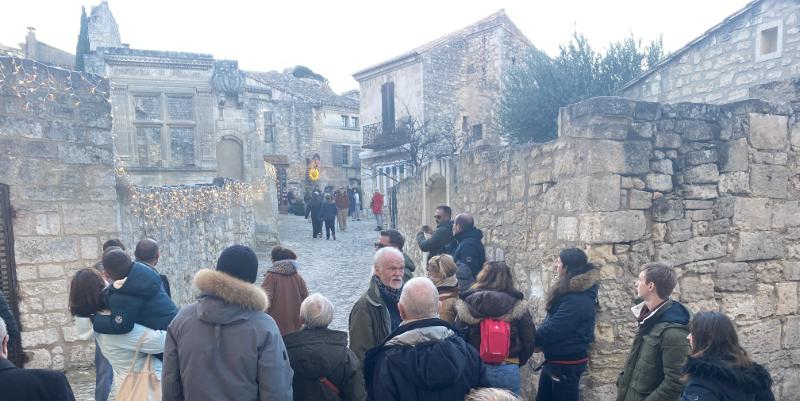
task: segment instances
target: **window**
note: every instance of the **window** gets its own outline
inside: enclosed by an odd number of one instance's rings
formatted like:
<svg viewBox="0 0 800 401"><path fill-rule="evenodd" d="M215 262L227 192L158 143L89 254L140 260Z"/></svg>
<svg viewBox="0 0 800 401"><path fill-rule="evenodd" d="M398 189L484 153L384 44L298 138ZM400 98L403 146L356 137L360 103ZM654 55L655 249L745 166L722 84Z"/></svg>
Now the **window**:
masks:
<svg viewBox="0 0 800 401"><path fill-rule="evenodd" d="M346 115L341 115L341 126L345 128L349 127L349 117Z"/></svg>
<svg viewBox="0 0 800 401"><path fill-rule="evenodd" d="M333 164L337 166L350 166L350 152L351 150L349 145L332 144L332 156Z"/></svg>
<svg viewBox="0 0 800 401"><path fill-rule="evenodd" d="M777 58L781 57L782 49L782 21L774 21L759 25L757 29L756 40L755 58L756 62Z"/></svg>
<svg viewBox="0 0 800 401"><path fill-rule="evenodd" d="M195 167L195 108L194 99L191 95L179 94L153 93L151 94L134 94L132 99L134 112L133 123L136 129L135 138L135 149L139 166L146 167Z"/></svg>
<svg viewBox="0 0 800 401"><path fill-rule="evenodd" d="M352 118L351 116L351 127L356 129L359 128L359 117L357 117L353 116Z"/></svg>
<svg viewBox="0 0 800 401"><path fill-rule="evenodd" d="M472 126L472 138L475 139L482 139L482 124L477 124Z"/></svg>
<svg viewBox="0 0 800 401"><path fill-rule="evenodd" d="M395 105L394 82L387 82L381 86L382 106L382 120L383 132L387 134L394 131L395 123Z"/></svg>
<svg viewBox="0 0 800 401"><path fill-rule="evenodd" d="M462 118L462 122L461 129L462 133L467 133L469 129L469 125L468 116L463 116Z"/></svg>
<svg viewBox="0 0 800 401"><path fill-rule="evenodd" d="M275 130L276 130L274 118L274 114L271 110L264 113L264 122L265 142L275 142Z"/></svg>
<svg viewBox="0 0 800 401"><path fill-rule="evenodd" d="M355 168L359 168L361 167L360 160L361 147L359 146L352 146L351 166Z"/></svg>

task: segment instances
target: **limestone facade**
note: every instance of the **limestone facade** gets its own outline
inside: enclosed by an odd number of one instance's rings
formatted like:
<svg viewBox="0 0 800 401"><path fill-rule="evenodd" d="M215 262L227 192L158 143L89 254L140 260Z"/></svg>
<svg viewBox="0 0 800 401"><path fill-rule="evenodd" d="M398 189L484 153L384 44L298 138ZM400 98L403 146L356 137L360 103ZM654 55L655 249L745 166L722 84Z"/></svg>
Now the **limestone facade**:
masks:
<svg viewBox="0 0 800 401"><path fill-rule="evenodd" d="M750 3L684 47L678 50L656 66L622 88L621 95L633 99L668 103L691 102L721 104L748 98L748 88L769 82L785 80L800 75L798 68L800 64L800 27L800 4L792 0L757 0Z"/></svg>
<svg viewBox="0 0 800 401"><path fill-rule="evenodd" d="M800 400L800 360L798 292L800 257L800 119L792 107L753 100L719 106L704 104L662 104L614 98L598 98L567 106L561 111L558 139L545 144L502 147L470 152L431 164L398 186L399 229L411 239L421 224L429 224L435 205L447 202L455 212L469 211L475 216L476 226L482 230L489 259L508 261L538 323L544 318L544 297L555 278L553 262L561 248L576 246L585 250L603 273L593 356L585 382L585 400L614 400L616 378L624 363L637 326L629 310L636 296L633 282L643 262L662 261L675 265L680 279L674 296L693 311L714 310L724 312L735 321L743 345L756 361L766 365L775 379L776 400ZM523 369L525 394L531 395L536 382L535 361ZM424 259L414 243L405 248L419 264Z"/></svg>

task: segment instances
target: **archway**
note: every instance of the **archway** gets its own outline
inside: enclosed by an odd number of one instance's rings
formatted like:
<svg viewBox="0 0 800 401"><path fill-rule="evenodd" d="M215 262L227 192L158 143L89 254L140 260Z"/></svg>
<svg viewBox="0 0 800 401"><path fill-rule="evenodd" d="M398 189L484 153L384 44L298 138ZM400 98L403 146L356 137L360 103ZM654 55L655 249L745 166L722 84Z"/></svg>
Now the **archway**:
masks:
<svg viewBox="0 0 800 401"><path fill-rule="evenodd" d="M219 141L216 148L217 168L217 176L220 177L230 178L243 181L244 177L243 170L243 150L242 145L238 140L227 137Z"/></svg>

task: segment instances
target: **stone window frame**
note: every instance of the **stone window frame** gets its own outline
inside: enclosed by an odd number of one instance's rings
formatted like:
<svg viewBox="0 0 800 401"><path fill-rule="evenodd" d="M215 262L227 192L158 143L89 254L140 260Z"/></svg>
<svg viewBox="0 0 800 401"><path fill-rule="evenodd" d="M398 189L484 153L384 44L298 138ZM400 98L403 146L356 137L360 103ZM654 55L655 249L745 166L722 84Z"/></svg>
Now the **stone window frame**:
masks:
<svg viewBox="0 0 800 401"><path fill-rule="evenodd" d="M783 43L783 21L779 19L759 24L756 28L754 55L756 63L761 62L782 57ZM777 29L776 47L776 51L766 54L761 54L762 37L762 33L771 29Z"/></svg>
<svg viewBox="0 0 800 401"><path fill-rule="evenodd" d="M347 115L342 114L341 116L340 114L341 122L341 127L344 128L349 128L349 118L351 118Z"/></svg>
<svg viewBox="0 0 800 401"><path fill-rule="evenodd" d="M350 120L351 124L350 123L350 128L357 129L359 129L359 117L357 116L350 116Z"/></svg>
<svg viewBox="0 0 800 401"><path fill-rule="evenodd" d="M198 98L195 90L182 90L178 88L170 89L142 89L131 89L129 98L131 104L130 108L133 112L131 122L137 135L139 127L159 127L161 134L161 162L158 168L194 168L199 166L197 121L198 115ZM192 128L194 138L194 163L190 165L173 166L172 153L171 128ZM136 97L158 97L160 102L160 120L139 120L136 115L135 108L135 101ZM169 113L168 99L173 97L192 98L192 103L194 120L171 119ZM152 168L156 166L142 166L139 157L138 151L134 150L133 155L138 167Z"/></svg>
<svg viewBox="0 0 800 401"><path fill-rule="evenodd" d="M274 111L270 110L263 111L264 123L264 137L265 143L271 143L275 142L275 136L277 128L275 120L275 115Z"/></svg>

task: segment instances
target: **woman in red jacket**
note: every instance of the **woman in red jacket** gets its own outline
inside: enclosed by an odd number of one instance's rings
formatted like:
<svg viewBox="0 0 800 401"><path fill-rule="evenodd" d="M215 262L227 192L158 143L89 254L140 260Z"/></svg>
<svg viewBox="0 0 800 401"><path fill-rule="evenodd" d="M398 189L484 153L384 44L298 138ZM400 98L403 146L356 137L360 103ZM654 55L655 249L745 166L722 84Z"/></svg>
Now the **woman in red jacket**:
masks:
<svg viewBox="0 0 800 401"><path fill-rule="evenodd" d="M382 212L384 200L384 196L379 192L381 191L376 190L372 198L370 206L373 213L375 217L377 225L376 231L381 231L383 228L383 221Z"/></svg>

